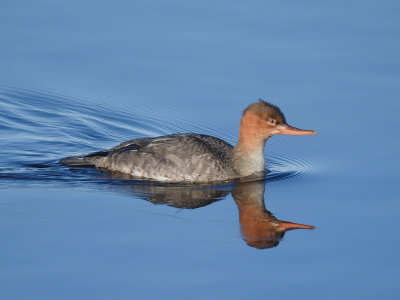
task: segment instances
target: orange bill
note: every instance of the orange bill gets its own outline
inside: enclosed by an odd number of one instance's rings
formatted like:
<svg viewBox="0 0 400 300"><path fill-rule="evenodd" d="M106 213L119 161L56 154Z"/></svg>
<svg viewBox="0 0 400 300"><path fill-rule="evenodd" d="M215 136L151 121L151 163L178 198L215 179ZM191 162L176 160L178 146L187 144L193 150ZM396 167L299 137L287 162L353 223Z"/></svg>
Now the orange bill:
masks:
<svg viewBox="0 0 400 300"><path fill-rule="evenodd" d="M316 134L316 131L310 130L304 130L293 127L288 125L284 125L279 129L278 134L297 135L312 135Z"/></svg>

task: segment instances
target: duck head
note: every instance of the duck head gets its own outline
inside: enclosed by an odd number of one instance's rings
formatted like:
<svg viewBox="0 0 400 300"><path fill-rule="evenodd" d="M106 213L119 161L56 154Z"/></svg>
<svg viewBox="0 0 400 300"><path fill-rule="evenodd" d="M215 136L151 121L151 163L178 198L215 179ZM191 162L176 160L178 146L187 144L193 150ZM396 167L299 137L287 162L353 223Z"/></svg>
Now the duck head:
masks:
<svg viewBox="0 0 400 300"><path fill-rule="evenodd" d="M244 110L240 124L239 133L239 141L252 146L256 146L265 142L265 140L272 136L279 134L296 135L312 135L317 133L312 130L305 130L296 128L289 125L287 123L284 115L278 107L262 100L259 101L250 105Z"/></svg>

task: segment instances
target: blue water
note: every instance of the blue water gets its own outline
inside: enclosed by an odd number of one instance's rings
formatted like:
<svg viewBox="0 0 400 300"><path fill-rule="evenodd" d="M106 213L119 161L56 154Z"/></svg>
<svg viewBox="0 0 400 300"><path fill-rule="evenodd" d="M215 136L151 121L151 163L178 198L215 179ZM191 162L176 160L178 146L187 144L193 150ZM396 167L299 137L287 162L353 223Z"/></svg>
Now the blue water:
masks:
<svg viewBox="0 0 400 300"><path fill-rule="evenodd" d="M0 299L245 299L259 297L288 299L397 299L399 294L400 258L398 176L400 169L399 113L400 109L400 4L396 1L337 1L329 3L314 1L189 1L117 1L21 1L2 1L0 8ZM242 186L232 184L195 187L166 185L114 177L91 168L70 168L57 164L64 157L108 148L128 139L182 132L193 132L213 135L235 144L242 109L260 97L274 103L282 109L290 125L319 132L314 136L277 136L267 142L265 153L270 172L265 181ZM316 226L315 230L296 230L268 240L259 237L264 243L250 243L239 217L248 204L257 206L261 223L274 215L277 219Z"/></svg>

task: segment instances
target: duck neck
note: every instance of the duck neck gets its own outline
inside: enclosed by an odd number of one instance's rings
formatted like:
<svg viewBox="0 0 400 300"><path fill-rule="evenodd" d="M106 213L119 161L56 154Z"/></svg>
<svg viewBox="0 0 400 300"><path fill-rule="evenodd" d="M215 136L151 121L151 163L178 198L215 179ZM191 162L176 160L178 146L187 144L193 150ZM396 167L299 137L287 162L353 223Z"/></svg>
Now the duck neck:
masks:
<svg viewBox="0 0 400 300"><path fill-rule="evenodd" d="M264 138L260 138L257 134L251 134L241 126L239 132L239 136L238 141L232 152L232 157L233 165L240 177L244 177L252 175L252 174L265 171L264 148L266 140Z"/></svg>

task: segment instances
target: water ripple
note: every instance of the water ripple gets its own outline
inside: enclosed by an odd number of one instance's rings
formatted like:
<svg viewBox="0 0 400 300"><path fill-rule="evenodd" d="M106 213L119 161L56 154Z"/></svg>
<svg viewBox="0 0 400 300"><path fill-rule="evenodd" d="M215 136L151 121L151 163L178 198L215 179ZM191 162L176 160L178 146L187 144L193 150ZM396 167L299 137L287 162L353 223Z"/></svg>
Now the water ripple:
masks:
<svg viewBox="0 0 400 300"><path fill-rule="evenodd" d="M227 125L215 116L210 116L198 124L192 121L193 116L184 116L172 111L167 107L157 110L142 106L131 108L116 110L100 105L88 105L84 100L28 89L10 90L2 89L0 93L0 140L3 145L0 150L0 176L1 182L20 181L35 183L56 182L68 182L72 184L92 180L97 182L108 181L99 170L79 168L74 170L61 166L57 163L60 158L70 155L81 154L114 146L123 141L129 139L148 136L155 136L179 132L193 132L204 133L220 137L230 142L235 142L237 124ZM287 151L293 148L290 144L282 140L267 143L267 167L271 172L267 175L266 180L280 180L304 175L316 168L309 160L297 154L276 154L283 148Z"/></svg>
<svg viewBox="0 0 400 300"><path fill-rule="evenodd" d="M273 181L274 180L279 180L306 175L310 173L317 168L315 164L314 164L308 159L294 155L286 155L280 154L278 155L272 155L268 156L267 161L267 167L271 172L267 174L267 180Z"/></svg>

